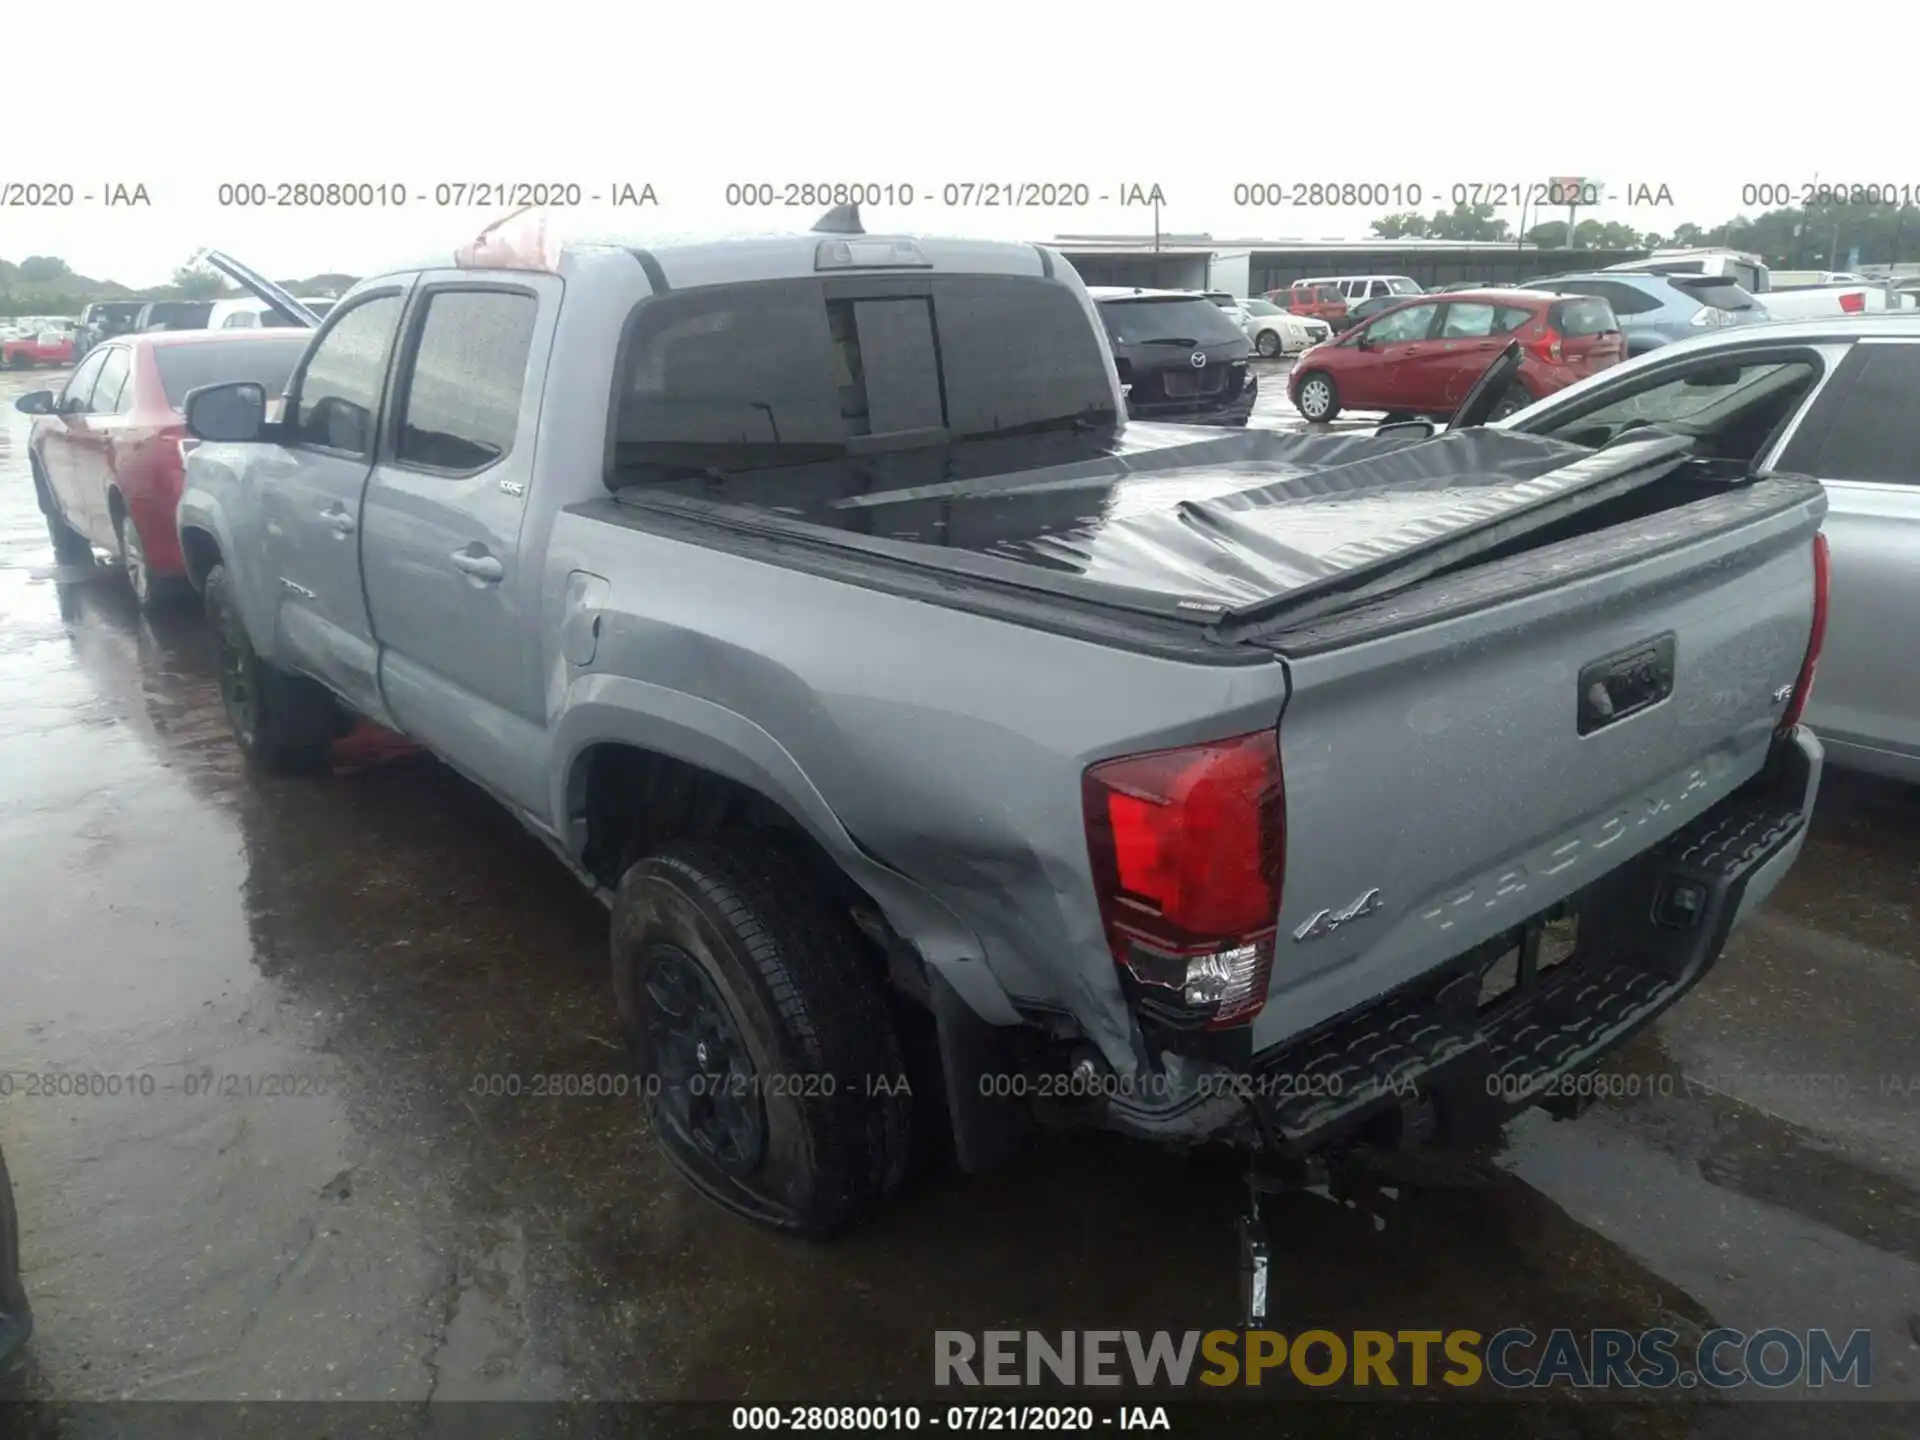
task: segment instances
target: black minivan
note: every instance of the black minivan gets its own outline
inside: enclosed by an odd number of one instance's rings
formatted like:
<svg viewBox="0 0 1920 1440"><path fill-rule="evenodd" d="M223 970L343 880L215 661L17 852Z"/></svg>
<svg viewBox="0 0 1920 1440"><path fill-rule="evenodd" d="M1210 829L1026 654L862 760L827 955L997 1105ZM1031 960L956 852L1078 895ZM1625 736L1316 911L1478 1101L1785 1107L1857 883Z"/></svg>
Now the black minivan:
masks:
<svg viewBox="0 0 1920 1440"><path fill-rule="evenodd" d="M1090 286L1089 291L1101 315L1127 397L1130 418L1228 426L1246 426L1257 396L1258 378L1249 364L1255 347L1233 318L1201 292Z"/></svg>

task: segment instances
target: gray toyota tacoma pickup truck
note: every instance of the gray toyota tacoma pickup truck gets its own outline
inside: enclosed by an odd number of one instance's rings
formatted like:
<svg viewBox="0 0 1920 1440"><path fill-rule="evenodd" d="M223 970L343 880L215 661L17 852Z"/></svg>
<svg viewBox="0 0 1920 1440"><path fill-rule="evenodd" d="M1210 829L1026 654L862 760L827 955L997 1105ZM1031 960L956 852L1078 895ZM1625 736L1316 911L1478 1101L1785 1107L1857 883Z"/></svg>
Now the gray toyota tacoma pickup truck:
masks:
<svg viewBox="0 0 1920 1440"><path fill-rule="evenodd" d="M208 612L238 744L263 768L316 767L354 716L400 731L494 794L611 906L613 987L658 1142L689 1180L737 1212L804 1233L830 1232L880 1207L900 1184L914 1124L938 1124L967 1169L992 1165L1038 1120L1292 1156L1481 1133L1595 1063L1694 984L1798 855L1823 762L1799 718L1818 653L1825 587L1821 486L1792 476L1750 477L1653 430L1595 449L1483 426L1311 435L1129 424L1102 324L1063 257L1028 244L868 235L839 214L811 233L680 245L558 244L524 215L440 264L363 280L324 318L282 398L238 384L195 391L180 538Z"/></svg>

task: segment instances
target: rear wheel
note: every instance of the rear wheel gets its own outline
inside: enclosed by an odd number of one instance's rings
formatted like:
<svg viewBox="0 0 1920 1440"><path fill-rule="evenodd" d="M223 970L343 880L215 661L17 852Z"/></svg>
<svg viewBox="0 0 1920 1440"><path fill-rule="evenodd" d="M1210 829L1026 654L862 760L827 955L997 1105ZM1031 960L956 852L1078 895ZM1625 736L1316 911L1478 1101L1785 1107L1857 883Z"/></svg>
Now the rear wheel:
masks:
<svg viewBox="0 0 1920 1440"><path fill-rule="evenodd" d="M1266 329L1259 332L1256 341L1256 349L1259 355L1265 358L1273 358L1279 356L1284 348L1279 334L1276 330Z"/></svg>
<svg viewBox="0 0 1920 1440"><path fill-rule="evenodd" d="M739 1214L776 1228L820 1237L864 1219L893 1197L905 1175L912 1113L898 1040L878 974L851 920L801 862L768 842L741 835L723 849L678 842L632 865L620 883L613 910L611 943L616 995L655 1139L676 1169L709 1198Z"/></svg>
<svg viewBox="0 0 1920 1440"><path fill-rule="evenodd" d="M1338 415L1341 405L1337 386L1330 375L1316 369L1303 377L1296 390L1296 405L1301 414L1311 422L1328 422Z"/></svg>
<svg viewBox="0 0 1920 1440"><path fill-rule="evenodd" d="M1493 420L1503 419L1533 403L1534 397L1522 384L1516 382L1509 386L1488 417Z"/></svg>
<svg viewBox="0 0 1920 1440"><path fill-rule="evenodd" d="M147 557L138 525L123 512L116 515L115 526L122 566L136 600L143 611L150 612L165 608L180 599L186 586L179 578L155 574Z"/></svg>
<svg viewBox="0 0 1920 1440"><path fill-rule="evenodd" d="M214 643L222 701L237 743L248 760L268 772L287 773L318 769L326 763L331 743L339 728L339 712L328 692L312 680L279 671L257 656L238 611L224 565L214 565L204 582L207 616Z"/></svg>

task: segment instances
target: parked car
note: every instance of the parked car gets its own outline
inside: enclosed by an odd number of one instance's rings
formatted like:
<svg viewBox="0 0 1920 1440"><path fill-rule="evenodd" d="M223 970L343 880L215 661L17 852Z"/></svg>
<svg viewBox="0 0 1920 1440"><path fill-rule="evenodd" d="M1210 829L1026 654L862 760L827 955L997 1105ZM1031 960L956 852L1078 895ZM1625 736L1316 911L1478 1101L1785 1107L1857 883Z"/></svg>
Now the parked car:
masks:
<svg viewBox="0 0 1920 1440"><path fill-rule="evenodd" d="M1443 294L1503 288L1499 285L1486 281L1462 281L1429 288L1426 293L1433 294Z"/></svg>
<svg viewBox="0 0 1920 1440"><path fill-rule="evenodd" d="M1889 646L1909 654L1920 605L1920 315L1895 314L1723 330L1651 353L1518 412L1504 422L1509 430L1590 445L1605 444L1634 429L1651 428L1688 437L1694 453L1758 475L1791 473L1819 477L1829 499L1824 529L1833 555L1832 604L1818 680L1805 714L1838 765L1920 784L1920 666L1891 660Z"/></svg>
<svg viewBox="0 0 1920 1440"><path fill-rule="evenodd" d="M20 1229L15 1201L3 1151L0 1151L0 1363L4 1363L30 1338L33 1326L32 1311L22 1282L19 1247Z"/></svg>
<svg viewBox="0 0 1920 1440"><path fill-rule="evenodd" d="M568 249L509 220L443 267L366 278L326 317L271 420L261 384L199 390L180 539L206 603L235 740L258 767L311 768L356 713L409 736L491 791L611 906L612 987L657 1142L704 1194L761 1222L812 1235L870 1215L898 1189L915 1121L950 1126L963 1166L986 1168L1015 1146L1043 1088L995 1089L991 1076L1081 1077L1051 1118L1184 1145L1209 1138L1297 1153L1419 1126L1469 1136L1598 1062L1696 982L1797 856L1819 783L1820 746L1796 720L1824 614L1820 486L1802 478L1703 486L1679 436L1590 449L1481 426L1425 440L1130 423L1098 309L1063 256L1044 246L867 235L837 214L822 234ZM916 1114L904 1087L897 1014L923 1014L946 1077L940 1107ZM1518 956L1510 1003L1481 998L1493 966ZM1579 942L1535 963L1549 921ZM1259 1078L1327 1076L1308 1090Z"/></svg>
<svg viewBox="0 0 1920 1440"><path fill-rule="evenodd" d="M145 302L137 301L92 302L86 306L80 318L76 343L76 358L82 357L96 345L107 339L134 331Z"/></svg>
<svg viewBox="0 0 1920 1440"><path fill-rule="evenodd" d="M1347 408L1435 416L1450 415L1510 340L1521 344L1521 364L1493 413L1499 417L1619 362L1625 354L1620 328L1603 299L1555 296L1522 290L1491 290L1412 300L1383 311L1300 358L1289 378L1289 394L1296 408L1310 421L1328 421Z"/></svg>
<svg viewBox="0 0 1920 1440"><path fill-rule="evenodd" d="M1247 332L1259 355L1270 358L1284 354L1296 354L1330 337L1332 331L1327 322L1289 312L1267 300L1255 297L1241 301L1241 307L1247 317Z"/></svg>
<svg viewBox="0 0 1920 1440"><path fill-rule="evenodd" d="M1207 424L1246 425L1257 397L1258 380L1249 363L1254 349L1243 328L1200 292L1093 286L1089 291L1106 332L1131 417Z"/></svg>
<svg viewBox="0 0 1920 1440"><path fill-rule="evenodd" d="M214 301L152 301L144 304L137 315L133 328L137 332L160 330L206 330Z"/></svg>
<svg viewBox="0 0 1920 1440"><path fill-rule="evenodd" d="M180 414L187 395L199 386L241 380L258 383L277 395L306 343L305 333L199 331L130 334L104 343L87 355L58 394L42 389L17 398L16 409L37 417L28 439L29 465L59 563L91 564L95 545L117 554L140 605L153 609L187 592L173 513L183 482L185 452L192 447Z"/></svg>
<svg viewBox="0 0 1920 1440"><path fill-rule="evenodd" d="M1901 308L1903 301L1887 283L1861 281L1781 288L1760 256L1721 247L1656 251L1650 257L1609 266L1604 274L1631 273L1660 275L1682 280L1725 280L1750 294L1765 311L1763 318L1777 321L1820 318Z"/></svg>
<svg viewBox="0 0 1920 1440"><path fill-rule="evenodd" d="M1313 277L1293 282L1296 287L1331 286L1339 290L1350 308L1368 299L1397 296L1411 297L1424 293L1419 283L1407 276L1361 275L1356 276Z"/></svg>
<svg viewBox="0 0 1920 1440"><path fill-rule="evenodd" d="M1284 307L1291 313L1322 321L1335 330L1340 328L1349 313L1349 305L1343 293L1336 285L1295 285L1283 291L1269 292L1268 299Z"/></svg>
<svg viewBox="0 0 1920 1440"><path fill-rule="evenodd" d="M1607 300L1626 337L1628 355L1634 355L1717 328L1766 321L1770 315L1754 296L1729 280L1718 276L1662 275L1621 272L1595 272L1544 277L1527 281L1525 288L1566 295L1588 295Z"/></svg>
<svg viewBox="0 0 1920 1440"><path fill-rule="evenodd" d="M304 323L299 324L279 314L256 297L216 301L208 316L206 329L305 328ZM300 303L316 315L323 316L333 303L330 299L299 296Z"/></svg>
<svg viewBox="0 0 1920 1440"><path fill-rule="evenodd" d="M72 332L59 329L45 329L33 334L26 334L0 341L0 368L22 369L70 364L74 358L75 342Z"/></svg>

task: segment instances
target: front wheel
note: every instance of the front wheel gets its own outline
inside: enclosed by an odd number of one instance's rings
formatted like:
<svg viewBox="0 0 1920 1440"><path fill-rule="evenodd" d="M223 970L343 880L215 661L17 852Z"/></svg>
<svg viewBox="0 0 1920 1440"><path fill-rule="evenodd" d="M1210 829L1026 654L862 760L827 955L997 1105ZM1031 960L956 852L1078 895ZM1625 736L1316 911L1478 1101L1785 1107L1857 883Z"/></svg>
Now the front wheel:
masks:
<svg viewBox="0 0 1920 1440"><path fill-rule="evenodd" d="M291 773L324 767L339 726L339 713L329 693L314 681L279 671L257 656L238 609L225 565L214 565L205 581L206 611L216 653L221 696L237 745L250 762L271 773Z"/></svg>
<svg viewBox="0 0 1920 1440"><path fill-rule="evenodd" d="M685 841L634 863L620 882L613 909L611 942L616 996L655 1139L675 1169L712 1200L761 1224L810 1236L825 1236L868 1217L892 1197L905 1177L912 1103L881 979L855 926L802 864L774 845L741 835L723 850Z"/></svg>
<svg viewBox="0 0 1920 1440"><path fill-rule="evenodd" d="M1262 358L1275 358L1283 352L1283 345L1279 332L1268 329L1259 332L1256 341L1256 351Z"/></svg>
<svg viewBox="0 0 1920 1440"><path fill-rule="evenodd" d="M1339 413L1341 405L1337 386L1331 376L1322 371L1311 371L1300 381L1296 393L1296 405L1302 416L1311 422L1324 422L1333 420Z"/></svg>

